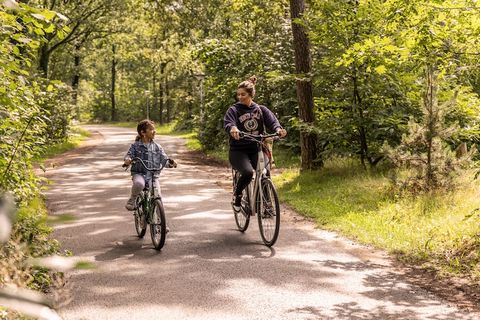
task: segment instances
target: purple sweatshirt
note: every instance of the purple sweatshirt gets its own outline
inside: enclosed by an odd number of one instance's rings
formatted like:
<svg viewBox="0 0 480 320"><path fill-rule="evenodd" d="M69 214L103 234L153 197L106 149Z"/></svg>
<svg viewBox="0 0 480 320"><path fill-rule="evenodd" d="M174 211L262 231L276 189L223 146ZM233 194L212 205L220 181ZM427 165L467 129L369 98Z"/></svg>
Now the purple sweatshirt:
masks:
<svg viewBox="0 0 480 320"><path fill-rule="evenodd" d="M267 107L253 103L253 105L249 107L238 102L228 109L224 117L224 128L228 134L233 126L235 126L241 131L253 134L262 134L266 131L275 132L278 128L282 128L279 122L273 113ZM241 139L237 141L230 136L230 150L250 150L254 153L257 149L256 143Z"/></svg>

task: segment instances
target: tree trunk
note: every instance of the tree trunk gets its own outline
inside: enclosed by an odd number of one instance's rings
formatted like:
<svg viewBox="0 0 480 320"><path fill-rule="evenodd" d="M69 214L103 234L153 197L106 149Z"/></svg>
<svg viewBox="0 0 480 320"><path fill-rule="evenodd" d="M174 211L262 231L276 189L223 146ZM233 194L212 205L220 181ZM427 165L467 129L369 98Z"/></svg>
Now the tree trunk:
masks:
<svg viewBox="0 0 480 320"><path fill-rule="evenodd" d="M74 59L74 75L72 80L73 98L73 102L75 107L76 113L76 119L79 120L80 118L80 111L78 105L78 91L80 76L80 62L81 60L79 52L80 50L80 44L76 44L75 46Z"/></svg>
<svg viewBox="0 0 480 320"><path fill-rule="evenodd" d="M366 130L364 124L364 116L362 107L362 103L360 95L358 88L357 76L354 74L353 81L353 110L357 112L359 118L358 125L359 136L360 148L360 159L363 167L366 169L366 165L365 160L367 160L371 166L372 162L372 159L370 159L366 134ZM354 72L356 73L356 69Z"/></svg>
<svg viewBox="0 0 480 320"><path fill-rule="evenodd" d="M426 184L429 189L433 189L435 186L435 181L433 169L433 160L434 138L438 136L437 128L437 124L439 120L438 99L438 92L437 77L435 67L429 64L426 68L426 88L423 100L427 114L426 113L427 121L427 132L426 136L427 144L427 153Z"/></svg>
<svg viewBox="0 0 480 320"><path fill-rule="evenodd" d="M165 87L166 105L167 111L166 120L168 124L171 120L171 114L172 110L170 97L169 94L168 73L165 73Z"/></svg>
<svg viewBox="0 0 480 320"><path fill-rule="evenodd" d="M152 81L153 94L152 113L153 115L155 111L156 109L157 111L158 103L158 99L156 83L157 82L156 73L154 69ZM155 118L155 116L152 116L152 118ZM157 120L156 118L155 120Z"/></svg>
<svg viewBox="0 0 480 320"><path fill-rule="evenodd" d="M311 66L310 43L304 27L300 24L296 23L294 20L302 18L305 8L305 0L290 0L291 17L294 49L295 53L295 63L297 75L296 88L297 86L297 97L299 105L299 117L301 121L310 126L314 125L315 118L313 110L313 89L312 82L310 78ZM316 137L314 133L301 129L300 133L301 151L301 166L302 170L314 169L323 165L323 161L315 161L317 156Z"/></svg>
<svg viewBox="0 0 480 320"><path fill-rule="evenodd" d="M48 44L44 44L40 47L39 52L39 56L40 54L39 61L39 69L43 74L45 78L48 78L48 68L49 64L50 52L48 46Z"/></svg>
<svg viewBox="0 0 480 320"><path fill-rule="evenodd" d="M164 112L164 73L166 65L166 63L161 63L160 66L160 70L159 89L159 122L160 124L164 124L163 114Z"/></svg>
<svg viewBox="0 0 480 320"><path fill-rule="evenodd" d="M115 55L116 51L115 45L112 45L112 55L111 76L111 90L110 94L111 102L111 121L116 121L117 116L116 113L116 102L115 95L116 75L116 65L117 63Z"/></svg>

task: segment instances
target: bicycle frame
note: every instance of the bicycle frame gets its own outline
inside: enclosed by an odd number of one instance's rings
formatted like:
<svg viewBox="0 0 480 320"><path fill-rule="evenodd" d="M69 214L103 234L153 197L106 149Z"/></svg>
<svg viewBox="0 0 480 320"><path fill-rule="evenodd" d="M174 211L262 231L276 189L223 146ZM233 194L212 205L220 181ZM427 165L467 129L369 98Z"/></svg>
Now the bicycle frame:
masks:
<svg viewBox="0 0 480 320"><path fill-rule="evenodd" d="M255 204L259 201L260 205L259 212L263 212L263 192L260 192L261 183L262 179L266 178L270 179L267 175L270 166L269 159L265 159L265 154L262 148L263 142L257 141L258 153L258 157L257 164L254 177L247 187L246 186L247 190L249 203L248 203L251 211L251 215L257 215L257 207ZM264 137L277 136L275 135L268 135ZM259 197L257 200L257 196Z"/></svg>
<svg viewBox="0 0 480 320"><path fill-rule="evenodd" d="M266 177L267 168L263 150L259 146L257 166L256 167L255 174L252 180L247 187L248 196L249 202L249 206L253 216L257 214L257 208L256 204L258 200L260 204L260 213L263 209L263 193L259 192L261 185L261 180ZM259 197L259 199L256 198Z"/></svg>
<svg viewBox="0 0 480 320"><path fill-rule="evenodd" d="M153 176L152 179L147 181L146 182L146 188L143 189L141 193L142 204L147 207L146 208L146 212L147 223L150 224L151 222L152 215L153 211L153 205L154 201L158 199L162 201L161 196L158 192L158 191L153 182Z"/></svg>

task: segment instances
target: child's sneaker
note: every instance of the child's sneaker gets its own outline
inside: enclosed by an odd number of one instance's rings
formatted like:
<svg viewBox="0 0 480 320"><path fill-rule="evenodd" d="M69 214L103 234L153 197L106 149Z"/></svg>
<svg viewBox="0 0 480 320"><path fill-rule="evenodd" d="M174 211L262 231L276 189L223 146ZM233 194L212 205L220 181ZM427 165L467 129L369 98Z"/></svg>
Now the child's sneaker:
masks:
<svg viewBox="0 0 480 320"><path fill-rule="evenodd" d="M130 197L127 202L125 206L125 208L129 211L134 211L135 209L135 207L136 197Z"/></svg>

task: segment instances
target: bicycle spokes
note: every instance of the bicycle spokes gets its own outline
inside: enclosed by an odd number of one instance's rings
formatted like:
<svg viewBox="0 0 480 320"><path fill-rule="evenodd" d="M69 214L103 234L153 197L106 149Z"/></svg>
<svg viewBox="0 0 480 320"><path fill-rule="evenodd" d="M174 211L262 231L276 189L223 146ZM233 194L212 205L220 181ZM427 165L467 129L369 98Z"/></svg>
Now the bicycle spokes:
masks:
<svg viewBox="0 0 480 320"><path fill-rule="evenodd" d="M150 226L150 230L151 234L152 242L156 250L160 250L163 246L165 242L166 236L166 225L165 214L164 210L163 205L160 199L155 199L152 208Z"/></svg>
<svg viewBox="0 0 480 320"><path fill-rule="evenodd" d="M145 213L143 199L141 196L137 199L136 203L136 207L134 211L134 217L135 227L138 237L141 238L145 235L146 229Z"/></svg>
<svg viewBox="0 0 480 320"><path fill-rule="evenodd" d="M243 190L240 210L237 211L234 209L235 222L239 231L244 232L246 231L249 225L249 223L251 211L248 201L249 201L248 194L248 187ZM233 175L235 176L234 177L233 192L235 192L236 184L238 180L239 176L238 172Z"/></svg>
<svg viewBox="0 0 480 320"><path fill-rule="evenodd" d="M261 236L264 242L268 246L272 246L277 239L279 231L280 219L280 211L279 207L278 198L275 190L272 183L270 179L266 179L261 182L262 196L262 206L258 205L258 210L262 212L258 212L258 219Z"/></svg>

